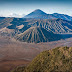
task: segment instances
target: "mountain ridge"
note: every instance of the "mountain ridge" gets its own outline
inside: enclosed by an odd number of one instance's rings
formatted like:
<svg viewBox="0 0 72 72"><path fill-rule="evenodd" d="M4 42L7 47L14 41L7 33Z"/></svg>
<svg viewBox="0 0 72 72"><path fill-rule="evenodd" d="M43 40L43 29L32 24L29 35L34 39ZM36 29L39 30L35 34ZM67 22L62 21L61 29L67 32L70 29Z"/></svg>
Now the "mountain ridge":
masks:
<svg viewBox="0 0 72 72"><path fill-rule="evenodd" d="M3 35L3 34L6 34L9 35L9 33L8 33L9 31L7 31L9 29L10 31L12 30L13 32L10 33L11 34L11 33L15 33L11 35L16 35L17 34L23 33L25 31L31 27L36 27L37 26L37 27L41 27L47 30L47 31L55 33L55 34L62 34L63 33L64 34L64 33L72 33L72 22L71 21L67 21L67 20L59 19L59 18L56 18L56 19L32 19L32 18L31 19L28 19L28 18L5 18L4 19L0 21L0 32ZM5 28L5 27L7 27ZM13 31L13 30L15 30ZM15 37L13 36L13 37ZM6 28L7 28L7 29ZM4 29L4 30L3 30ZM6 30L5 29L6 29ZM15 32L14 31L15 31Z"/></svg>
<svg viewBox="0 0 72 72"><path fill-rule="evenodd" d="M22 18L29 18L42 19L49 19L60 18L65 20L72 21L72 16L71 16L64 14L55 13L51 14L48 14L39 9L37 9L27 15Z"/></svg>
<svg viewBox="0 0 72 72"><path fill-rule="evenodd" d="M57 40L61 39L61 36L59 35L54 34L51 32L49 32L43 28L39 27L30 27L30 28L25 31L25 32L20 34L15 37L16 39L17 40L25 42L27 42L32 43L30 42L34 43L32 42L36 43L43 42L48 42Z"/></svg>

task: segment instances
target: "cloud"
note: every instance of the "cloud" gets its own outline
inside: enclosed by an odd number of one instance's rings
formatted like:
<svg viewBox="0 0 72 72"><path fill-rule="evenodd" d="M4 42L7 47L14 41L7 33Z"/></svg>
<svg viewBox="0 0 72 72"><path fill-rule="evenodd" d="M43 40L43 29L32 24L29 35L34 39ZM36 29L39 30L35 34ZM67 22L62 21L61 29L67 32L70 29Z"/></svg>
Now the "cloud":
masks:
<svg viewBox="0 0 72 72"><path fill-rule="evenodd" d="M25 16L25 14L19 15L21 14L12 13L14 14L9 15L9 17L14 17L21 18Z"/></svg>
<svg viewBox="0 0 72 72"><path fill-rule="evenodd" d="M9 15L3 15L5 14L2 15L1 13L0 17L12 17L21 18L25 16L25 14L20 14L12 13Z"/></svg>

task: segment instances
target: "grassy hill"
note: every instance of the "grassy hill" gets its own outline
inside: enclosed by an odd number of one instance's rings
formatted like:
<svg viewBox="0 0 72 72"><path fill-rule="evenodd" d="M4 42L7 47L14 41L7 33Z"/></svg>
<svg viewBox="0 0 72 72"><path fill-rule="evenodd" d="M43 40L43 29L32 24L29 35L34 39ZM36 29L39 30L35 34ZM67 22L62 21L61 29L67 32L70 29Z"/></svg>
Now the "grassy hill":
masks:
<svg viewBox="0 0 72 72"><path fill-rule="evenodd" d="M26 67L18 67L11 72L72 72L72 47L59 47L54 49L41 52L38 56L34 58L32 62Z"/></svg>

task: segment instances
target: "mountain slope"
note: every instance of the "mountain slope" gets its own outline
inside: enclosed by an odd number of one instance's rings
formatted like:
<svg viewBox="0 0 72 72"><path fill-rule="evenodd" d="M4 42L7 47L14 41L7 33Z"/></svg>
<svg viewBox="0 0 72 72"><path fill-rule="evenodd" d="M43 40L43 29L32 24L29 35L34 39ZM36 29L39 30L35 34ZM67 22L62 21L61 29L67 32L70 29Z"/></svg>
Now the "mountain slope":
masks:
<svg viewBox="0 0 72 72"><path fill-rule="evenodd" d="M71 72L72 70L72 64L71 66L72 60L72 47L68 48L70 47L65 47L63 48L57 48L52 50L46 51L45 51L41 53L33 60L31 64L27 67L25 72L34 72L32 71L39 72Z"/></svg>
<svg viewBox="0 0 72 72"><path fill-rule="evenodd" d="M23 33L20 34L16 36L16 39L20 41L32 43L31 42L39 43L40 42L47 42L57 40L58 40L62 37L59 35L54 34L51 32L49 32L43 28L39 27L32 27L30 28Z"/></svg>
<svg viewBox="0 0 72 72"><path fill-rule="evenodd" d="M14 18L6 18L2 17L1 19L2 19L0 22L0 29L8 26L12 24L9 22L12 22Z"/></svg>
<svg viewBox="0 0 72 72"><path fill-rule="evenodd" d="M47 30L50 31L52 31L54 33L71 33L72 31L72 22L70 21L65 20L61 19L57 19L59 18L55 19L26 19L28 20L20 19L14 19L11 23L12 25L7 27L7 28L12 29L18 29L17 26L23 25L25 26L21 29L18 30L22 32L24 31L28 29L28 28L32 27L36 27L37 26L42 27ZM26 28L27 28L27 29L26 29Z"/></svg>
<svg viewBox="0 0 72 72"><path fill-rule="evenodd" d="M70 21L65 20L61 19L31 19L23 18L25 19L21 18L4 18L4 19L0 21L0 33L1 35L5 35L6 33L7 36L11 36L9 35L13 36L11 35L16 36L14 35L22 33L31 27L41 27L45 29L50 32L52 32L56 34L67 33L72 33L72 22ZM9 33L9 31L10 31L10 32Z"/></svg>
<svg viewBox="0 0 72 72"><path fill-rule="evenodd" d="M1 35L10 36L10 35L14 37L17 33L18 34L22 33L31 27L41 27L45 29L50 32L52 32L56 34L68 33L72 33L72 22L70 21L65 20L61 19L56 18L58 19L31 19L23 18L25 19L21 18L6 18L0 21L0 33Z"/></svg>
<svg viewBox="0 0 72 72"><path fill-rule="evenodd" d="M6 17L0 17L0 21L4 19Z"/></svg>
<svg viewBox="0 0 72 72"><path fill-rule="evenodd" d="M33 23L31 23L31 26L39 26L44 28L45 29L54 33L68 33L72 32L72 22L70 21L59 19L48 19L44 20L37 20Z"/></svg>
<svg viewBox="0 0 72 72"><path fill-rule="evenodd" d="M60 18L64 20L72 21L72 16L67 15L65 14L53 13L52 15L56 18Z"/></svg>
<svg viewBox="0 0 72 72"><path fill-rule="evenodd" d="M54 49L41 52L38 56L34 58L30 64L26 67L19 67L13 70L12 72L72 72L72 47L59 47Z"/></svg>
<svg viewBox="0 0 72 72"><path fill-rule="evenodd" d="M23 25L23 23L26 24L26 22L23 22L27 19L17 18L12 18L14 17L10 18L4 18L4 19L0 21L0 35L5 36L9 36L14 37L15 35L20 33L27 29L28 27ZM20 31L19 32L19 30L20 30Z"/></svg>

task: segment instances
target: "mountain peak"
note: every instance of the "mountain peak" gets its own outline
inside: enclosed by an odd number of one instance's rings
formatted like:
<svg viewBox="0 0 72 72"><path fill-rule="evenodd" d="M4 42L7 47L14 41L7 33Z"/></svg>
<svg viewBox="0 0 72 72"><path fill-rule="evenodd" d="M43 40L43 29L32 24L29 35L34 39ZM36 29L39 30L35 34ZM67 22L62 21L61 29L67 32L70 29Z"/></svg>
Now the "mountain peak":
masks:
<svg viewBox="0 0 72 72"><path fill-rule="evenodd" d="M60 14L58 13L52 13L55 14Z"/></svg>
<svg viewBox="0 0 72 72"><path fill-rule="evenodd" d="M37 9L32 12L34 12L38 11L39 12L44 12L42 10L38 9Z"/></svg>
<svg viewBox="0 0 72 72"><path fill-rule="evenodd" d="M39 9L34 10L32 13L35 12L39 13L37 12L41 13L46 14L46 13Z"/></svg>
<svg viewBox="0 0 72 72"><path fill-rule="evenodd" d="M25 18L41 18L47 15L46 13L39 9L37 9L35 10L29 14L24 17Z"/></svg>
<svg viewBox="0 0 72 72"><path fill-rule="evenodd" d="M36 9L35 11L42 11L40 9Z"/></svg>

